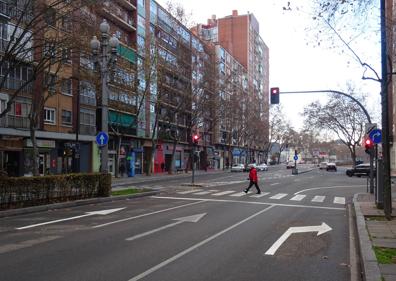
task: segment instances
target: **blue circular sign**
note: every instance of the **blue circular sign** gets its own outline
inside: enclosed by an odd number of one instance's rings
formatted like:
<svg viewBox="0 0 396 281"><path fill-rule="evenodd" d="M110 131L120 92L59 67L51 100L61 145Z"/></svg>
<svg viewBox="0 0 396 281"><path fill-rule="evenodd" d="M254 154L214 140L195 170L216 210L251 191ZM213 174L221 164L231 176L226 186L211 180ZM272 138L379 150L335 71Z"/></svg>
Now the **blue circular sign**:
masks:
<svg viewBox="0 0 396 281"><path fill-rule="evenodd" d="M109 137L108 136L105 132L99 132L99 133L96 137L96 142L99 146L103 146L107 145Z"/></svg>
<svg viewBox="0 0 396 281"><path fill-rule="evenodd" d="M298 156L296 154L294 157L295 162L296 161L298 160Z"/></svg>
<svg viewBox="0 0 396 281"><path fill-rule="evenodd" d="M377 129L373 129L375 130L372 130L369 134L370 139L376 144L377 144L381 143L382 139L382 134L381 130Z"/></svg>

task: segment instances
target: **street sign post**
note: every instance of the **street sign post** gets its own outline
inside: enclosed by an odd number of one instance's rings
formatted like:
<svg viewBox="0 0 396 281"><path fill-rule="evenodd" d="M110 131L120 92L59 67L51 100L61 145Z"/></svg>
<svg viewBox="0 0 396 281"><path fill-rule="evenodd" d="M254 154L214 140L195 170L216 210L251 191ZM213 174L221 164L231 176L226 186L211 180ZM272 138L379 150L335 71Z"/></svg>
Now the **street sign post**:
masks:
<svg viewBox="0 0 396 281"><path fill-rule="evenodd" d="M98 145L99 146L103 146L107 145L109 137L108 136L105 132L99 132L97 136L96 137L96 142Z"/></svg>
<svg viewBox="0 0 396 281"><path fill-rule="evenodd" d="M375 129L371 131L369 135L370 139L376 144L377 144L381 143L382 139L382 134L381 130L377 129Z"/></svg>

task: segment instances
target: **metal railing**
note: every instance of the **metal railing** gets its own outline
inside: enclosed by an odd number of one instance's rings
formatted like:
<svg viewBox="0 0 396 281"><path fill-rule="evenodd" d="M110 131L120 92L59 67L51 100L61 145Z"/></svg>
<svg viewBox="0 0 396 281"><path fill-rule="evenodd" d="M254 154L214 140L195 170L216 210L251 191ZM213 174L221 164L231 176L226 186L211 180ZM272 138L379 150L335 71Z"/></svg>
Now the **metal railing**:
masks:
<svg viewBox="0 0 396 281"><path fill-rule="evenodd" d="M29 129L30 125L30 121L28 117L24 117L11 115L7 115L4 117L0 118L0 127L13 128L18 128Z"/></svg>

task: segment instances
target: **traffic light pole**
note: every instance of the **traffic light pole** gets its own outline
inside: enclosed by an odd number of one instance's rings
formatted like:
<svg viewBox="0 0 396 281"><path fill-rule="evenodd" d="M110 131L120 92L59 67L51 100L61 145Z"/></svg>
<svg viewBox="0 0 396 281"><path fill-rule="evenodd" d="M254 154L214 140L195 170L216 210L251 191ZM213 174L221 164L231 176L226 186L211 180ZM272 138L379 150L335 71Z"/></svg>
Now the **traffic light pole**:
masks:
<svg viewBox="0 0 396 281"><path fill-rule="evenodd" d="M195 183L195 148L196 146L194 142L192 145L192 185L196 184Z"/></svg>

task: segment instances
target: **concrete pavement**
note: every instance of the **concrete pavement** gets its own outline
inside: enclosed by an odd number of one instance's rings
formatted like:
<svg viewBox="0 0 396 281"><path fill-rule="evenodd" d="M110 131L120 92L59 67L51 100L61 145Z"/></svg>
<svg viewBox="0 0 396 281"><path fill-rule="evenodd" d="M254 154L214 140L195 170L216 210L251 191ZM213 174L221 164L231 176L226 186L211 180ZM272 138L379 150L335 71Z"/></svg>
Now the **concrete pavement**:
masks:
<svg viewBox="0 0 396 281"><path fill-rule="evenodd" d="M356 194L354 197L354 205L356 217L356 225L358 238L358 242L360 250L361 266L363 280L368 281L396 281L396 257L392 259L394 263L390 264L379 264L374 251L374 247L389 248L396 249L396 209L393 208L392 213L393 219L389 221L385 219L384 212L376 207L374 195L365 193L363 194ZM392 205L396 207L396 200L393 199Z"/></svg>

